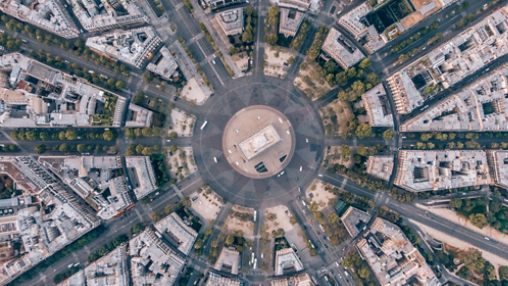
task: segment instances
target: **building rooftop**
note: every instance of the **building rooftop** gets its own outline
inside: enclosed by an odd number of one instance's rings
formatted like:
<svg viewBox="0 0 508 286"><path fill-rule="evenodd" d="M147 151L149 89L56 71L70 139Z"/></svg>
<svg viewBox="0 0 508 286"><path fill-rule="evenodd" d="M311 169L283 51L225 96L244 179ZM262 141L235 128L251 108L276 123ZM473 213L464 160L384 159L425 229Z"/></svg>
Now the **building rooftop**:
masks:
<svg viewBox="0 0 508 286"><path fill-rule="evenodd" d="M170 286L174 284L185 263L185 259L181 257L174 251L162 240L158 236L149 226L142 232L134 238L129 241L129 254L132 256L130 261L131 267L132 284L135 286L152 285L165 285Z"/></svg>
<svg viewBox="0 0 508 286"><path fill-rule="evenodd" d="M127 116L125 122L125 127L135 127L140 128L147 127L151 127L152 125L153 112L147 109L134 104L130 103L128 107Z"/></svg>
<svg viewBox="0 0 508 286"><path fill-rule="evenodd" d="M493 183L502 187L508 188L508 151L502 150L488 150L487 153L488 160Z"/></svg>
<svg viewBox="0 0 508 286"><path fill-rule="evenodd" d="M12 240L14 234L22 246L23 251L20 256L1 265L0 276L0 283L4 284L12 280L38 263L52 255L99 225L100 221L86 204L73 194L56 184L45 187L39 191L38 198L42 202L41 206L35 205L19 209L17 213L11 220L5 216L0 219L0 237Z"/></svg>
<svg viewBox="0 0 508 286"><path fill-rule="evenodd" d="M139 4L135 1L126 0L116 1L106 0L96 1L70 0L74 13L83 27L90 32L95 33L109 30L117 28L125 28L132 25L141 25L149 22L149 18L145 14Z"/></svg>
<svg viewBox="0 0 508 286"><path fill-rule="evenodd" d="M341 221L342 221L346 229L352 238L354 238L361 232L362 228L366 227L372 216L365 212L350 206L341 217Z"/></svg>
<svg viewBox="0 0 508 286"><path fill-rule="evenodd" d="M402 232L400 228L396 225L380 218L376 218L370 229L363 239L357 243L357 247L374 273L381 286L398 285L406 285L411 279L416 278L420 285L425 286L440 286L441 284L438 279L421 254L411 243Z"/></svg>
<svg viewBox="0 0 508 286"><path fill-rule="evenodd" d="M276 251L275 256L275 275L282 275L294 272L298 272L304 269L303 265L297 255L293 248L287 248L280 250Z"/></svg>
<svg viewBox="0 0 508 286"><path fill-rule="evenodd" d="M425 100L436 93L440 86L447 88L454 85L466 77L481 69L490 62L508 53L508 33L504 33L508 28L508 19L507 15L508 7L505 6L491 14L473 26L458 35L451 40L441 45L388 79L389 86L392 91L399 113L408 113L417 107L423 105Z"/></svg>
<svg viewBox="0 0 508 286"><path fill-rule="evenodd" d="M184 221L179 217L177 213L173 213L158 221L155 225L155 227L160 233L169 235L172 241L176 243L176 247L183 253L188 255L192 249L198 234L193 228L184 223Z"/></svg>
<svg viewBox="0 0 508 286"><path fill-rule="evenodd" d="M410 191L421 191L438 190L483 185L487 185L491 183L486 152L477 150L461 150L423 151L401 150L398 156L399 162L394 184Z"/></svg>
<svg viewBox="0 0 508 286"><path fill-rule="evenodd" d="M304 11L308 10L311 5L311 3L314 1L310 0L278 0L278 6L283 7L285 7L296 8Z"/></svg>
<svg viewBox="0 0 508 286"><path fill-rule="evenodd" d="M132 183L136 182L134 189L134 192L138 200L144 197L152 192L157 188L157 184L153 168L149 156L126 156L125 159L127 168L135 170L129 174Z"/></svg>
<svg viewBox="0 0 508 286"><path fill-rule="evenodd" d="M300 274L286 278L272 280L270 283L271 286L311 286L315 285L312 281L310 276L306 273L302 273L304 274Z"/></svg>
<svg viewBox="0 0 508 286"><path fill-rule="evenodd" d="M361 51L352 43L349 40L342 36L340 32L333 28L330 28L329 32L322 46L322 50L334 59L335 59L340 66L344 69L350 68L361 61L365 57Z"/></svg>
<svg viewBox="0 0 508 286"><path fill-rule="evenodd" d="M26 22L37 27L67 39L76 38L79 36L79 31L70 16L62 5L60 1L56 0L21 1L9 0L4 0L0 2L0 10L5 13L18 19L23 22Z"/></svg>
<svg viewBox="0 0 508 286"><path fill-rule="evenodd" d="M0 156L0 171L8 175L13 180L15 188L26 192L32 194L34 194L38 192L40 188L35 184L32 181L28 174L25 174L21 168L17 166L14 162L16 160L15 157L7 156Z"/></svg>
<svg viewBox="0 0 508 286"><path fill-rule="evenodd" d="M362 101L367 112L369 120L369 124L374 127L393 127L394 125L392 111L390 107L390 102L383 84L379 84L366 92L362 96Z"/></svg>
<svg viewBox="0 0 508 286"><path fill-rule="evenodd" d="M127 259L128 257L127 249L126 245L121 245L103 257L87 266L84 270L86 277L86 285L121 286L129 286L130 277L129 276L129 267Z"/></svg>
<svg viewBox="0 0 508 286"><path fill-rule="evenodd" d="M279 33L283 33L285 37L295 36L298 31L300 26L305 18L305 14L295 9L283 8L279 8L280 14L279 19Z"/></svg>
<svg viewBox="0 0 508 286"><path fill-rule="evenodd" d="M103 219L108 219L122 212L134 203L129 193L129 190L124 178L118 171L123 168L120 156L40 156L39 161L51 170L75 192L85 200L92 200L96 205L99 210L97 215Z"/></svg>
<svg viewBox="0 0 508 286"><path fill-rule="evenodd" d="M394 161L394 157L390 155L391 156L369 156L367 162L365 163L367 167L366 172L370 175L385 181L389 181L393 171Z"/></svg>
<svg viewBox="0 0 508 286"><path fill-rule="evenodd" d="M178 65L175 58L171 53L165 45L160 50L158 55L156 55L152 61L147 66L147 70L148 70L160 76L164 79L169 80L175 75Z"/></svg>
<svg viewBox="0 0 508 286"><path fill-rule="evenodd" d="M242 152L246 159L248 161L256 157L282 140L278 133L273 124L269 124L252 135L238 143L238 147Z"/></svg>
<svg viewBox="0 0 508 286"><path fill-rule="evenodd" d="M215 18L223 30L226 35L237 35L242 33L244 24L244 16L243 7L222 11L215 14Z"/></svg>
<svg viewBox="0 0 508 286"><path fill-rule="evenodd" d="M158 36L153 28L149 26L127 30L118 30L101 35L102 36L89 37L86 42L87 47L101 54L126 63L136 67L140 68L147 62L152 59L157 49L163 40Z"/></svg>
<svg viewBox="0 0 508 286"><path fill-rule="evenodd" d="M238 251L236 249L232 248L228 248L224 247L222 251L217 260L214 266L215 269L219 271L228 272L234 275L238 275L238 271L240 266L241 261L240 260L240 255Z"/></svg>
<svg viewBox="0 0 508 286"><path fill-rule="evenodd" d="M354 36L356 40L362 42L364 47L368 52L373 53L378 50L385 46L387 39L383 34L379 34L374 26L374 25L367 26L362 20L368 13L372 11L372 7L366 2L365 2L340 17L338 23L347 30Z"/></svg>
<svg viewBox="0 0 508 286"><path fill-rule="evenodd" d="M240 280L235 278L227 277L211 272L209 272L209 276L205 286L238 286L242 284Z"/></svg>
<svg viewBox="0 0 508 286"><path fill-rule="evenodd" d="M2 84L6 88L0 87L0 99L4 99L0 106L0 126L9 127L65 127L106 126L120 127L123 115L123 105L125 98L105 91L95 86L89 84L86 80L67 74L17 53L1 55L0 62L0 71L9 73L8 82ZM113 114L110 118L105 117L106 105ZM100 121L93 120L100 117Z"/></svg>
<svg viewBox="0 0 508 286"><path fill-rule="evenodd" d="M508 99L504 98L508 91L508 84L507 80L508 72L508 65L504 65L479 79L462 89L457 93L442 100L402 124L400 128L402 132L411 131L503 131L508 130L508 112L505 107L508 107Z"/></svg>
<svg viewBox="0 0 508 286"><path fill-rule="evenodd" d="M291 159L295 148L294 140L294 132L290 121L285 117L283 113L273 108L266 106L254 105L245 108L237 112L229 121L224 129L224 133L222 139L223 149L228 151L225 157L233 168L245 176L253 178L265 178L270 177L282 171Z"/></svg>

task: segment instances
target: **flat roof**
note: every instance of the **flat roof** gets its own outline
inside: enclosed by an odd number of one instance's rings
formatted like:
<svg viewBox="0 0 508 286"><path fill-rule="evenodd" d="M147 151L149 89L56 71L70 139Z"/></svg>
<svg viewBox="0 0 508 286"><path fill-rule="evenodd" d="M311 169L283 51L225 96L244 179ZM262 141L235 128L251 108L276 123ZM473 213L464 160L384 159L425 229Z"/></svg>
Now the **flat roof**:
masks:
<svg viewBox="0 0 508 286"><path fill-rule="evenodd" d="M281 141L281 138L273 125L269 123L269 125L263 128L254 134L239 143L238 145L248 161L256 157L268 149Z"/></svg>
<svg viewBox="0 0 508 286"><path fill-rule="evenodd" d="M253 178L267 178L276 174L282 170L290 161L294 152L294 147L295 135L291 124L282 112L267 106L255 105L257 106L250 106L239 111L231 118L224 129L223 138L223 147L226 158L233 168L244 175Z"/></svg>

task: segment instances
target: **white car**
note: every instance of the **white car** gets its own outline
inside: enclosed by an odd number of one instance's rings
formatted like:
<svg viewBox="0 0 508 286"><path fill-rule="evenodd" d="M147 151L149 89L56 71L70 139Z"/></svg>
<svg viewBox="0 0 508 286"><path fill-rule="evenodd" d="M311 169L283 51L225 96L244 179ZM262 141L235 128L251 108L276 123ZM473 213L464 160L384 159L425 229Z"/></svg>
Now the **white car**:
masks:
<svg viewBox="0 0 508 286"><path fill-rule="evenodd" d="M215 60L212 60L212 62L215 66L216 63Z"/></svg>
<svg viewBox="0 0 508 286"><path fill-rule="evenodd" d="M300 172L302 172L303 168L304 167L300 166Z"/></svg>
<svg viewBox="0 0 508 286"><path fill-rule="evenodd" d="M489 237L485 237L484 236L485 240L490 241L490 238Z"/></svg>

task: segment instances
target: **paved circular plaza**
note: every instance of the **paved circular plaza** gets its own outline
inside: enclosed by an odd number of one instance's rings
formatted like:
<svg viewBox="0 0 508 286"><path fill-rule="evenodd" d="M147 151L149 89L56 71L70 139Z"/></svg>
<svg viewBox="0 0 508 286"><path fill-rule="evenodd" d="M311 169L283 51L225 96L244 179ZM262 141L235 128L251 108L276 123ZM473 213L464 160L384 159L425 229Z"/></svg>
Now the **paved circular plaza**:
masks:
<svg viewBox="0 0 508 286"><path fill-rule="evenodd" d="M281 175L282 171L290 162L294 152L294 140L295 138L293 128L290 122L283 113L271 107L263 105L256 105L243 108L231 117L224 130L222 143L225 157L232 167L238 172L247 177L255 179L261 179L268 178L275 175Z"/></svg>
<svg viewBox="0 0 508 286"><path fill-rule="evenodd" d="M299 189L307 186L315 176L321 162L324 142L323 128L318 114L306 97L293 87L289 90L280 87L276 80L272 83L250 83L246 80L240 80L235 88L222 93L216 92L208 111L198 123L199 128L207 120L206 126L202 130L198 128L192 142L197 165L203 181L208 184L220 195L232 203L252 207L276 205L290 201L302 194ZM245 154L240 145L245 148Z"/></svg>

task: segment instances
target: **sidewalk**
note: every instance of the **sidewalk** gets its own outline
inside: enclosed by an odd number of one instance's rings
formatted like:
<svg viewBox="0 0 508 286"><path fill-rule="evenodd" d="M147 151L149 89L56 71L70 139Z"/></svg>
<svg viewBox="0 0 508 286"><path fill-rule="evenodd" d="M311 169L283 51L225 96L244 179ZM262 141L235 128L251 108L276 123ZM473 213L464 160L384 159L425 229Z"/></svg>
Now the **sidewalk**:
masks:
<svg viewBox="0 0 508 286"><path fill-rule="evenodd" d="M233 78L239 78L244 76L237 68L229 53L228 49L222 38L218 35L217 31L208 18L203 12L201 8L198 4L196 0L191 0L193 5L198 8L194 10L194 14L195 18L198 22L202 22L206 27L223 56L225 60L227 65L234 71L235 75Z"/></svg>

